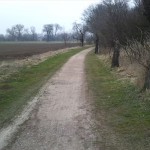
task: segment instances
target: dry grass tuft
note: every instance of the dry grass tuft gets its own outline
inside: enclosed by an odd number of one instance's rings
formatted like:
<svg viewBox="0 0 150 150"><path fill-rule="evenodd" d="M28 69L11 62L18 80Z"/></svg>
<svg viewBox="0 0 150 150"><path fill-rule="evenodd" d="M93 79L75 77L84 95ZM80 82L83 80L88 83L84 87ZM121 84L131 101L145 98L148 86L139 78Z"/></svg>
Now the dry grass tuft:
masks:
<svg viewBox="0 0 150 150"><path fill-rule="evenodd" d="M146 71L144 67L136 62L137 61L133 61L131 62L130 58L127 56L123 49L122 50L120 54L120 67L115 69L115 71L116 71L119 78L119 80L128 80L136 86L139 86L137 87L142 88L144 84L145 76L145 71ZM104 64L111 66L111 63L112 53L108 54L109 53L105 54L107 53L103 54L102 54L98 56L100 60L101 59L103 63L104 61Z"/></svg>

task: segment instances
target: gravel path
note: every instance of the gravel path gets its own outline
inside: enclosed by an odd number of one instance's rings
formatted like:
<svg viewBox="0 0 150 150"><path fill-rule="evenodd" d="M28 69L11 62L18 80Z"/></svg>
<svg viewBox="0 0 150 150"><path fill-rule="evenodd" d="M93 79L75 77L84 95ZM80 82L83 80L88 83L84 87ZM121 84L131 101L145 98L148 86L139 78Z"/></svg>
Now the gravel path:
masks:
<svg viewBox="0 0 150 150"><path fill-rule="evenodd" d="M29 120L23 125L22 125L20 130L17 134L12 142L7 149L12 150L98 150L95 145L96 141L96 137L92 130L93 126L93 123L90 112L90 106L88 102L88 99L86 95L86 88L84 66L84 61L86 54L92 49L88 49L79 53L74 56L63 66L59 72L57 72L55 76L48 81L47 86L43 93L40 97L39 102L32 114Z"/></svg>

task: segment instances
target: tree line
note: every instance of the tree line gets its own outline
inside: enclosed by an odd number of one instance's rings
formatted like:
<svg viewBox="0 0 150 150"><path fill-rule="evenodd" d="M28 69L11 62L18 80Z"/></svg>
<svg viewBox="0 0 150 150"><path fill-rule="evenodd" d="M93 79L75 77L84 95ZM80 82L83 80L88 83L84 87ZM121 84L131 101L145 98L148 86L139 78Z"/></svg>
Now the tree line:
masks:
<svg viewBox="0 0 150 150"><path fill-rule="evenodd" d="M123 49L131 60L137 61L140 64L146 69L145 83L143 89L150 89L150 34L149 36L150 30L150 0L134 0L134 6L130 7L129 0L103 0L103 2L98 4L94 6L91 6L84 12L83 17L84 22L86 25L89 32L93 34L93 36L95 44L95 54L100 53L101 49L105 49L106 48L112 50L112 60L111 67L119 67L119 62L120 50Z"/></svg>
<svg viewBox="0 0 150 150"><path fill-rule="evenodd" d="M86 40L88 43L92 42L91 34L86 34L87 32L87 27L82 24L75 22L74 22L72 27L72 31L70 32L66 32L63 27L56 23L57 24L46 24L44 25L42 30L42 34L40 34L36 32L36 28L33 26L29 28L24 28L26 27L22 24L17 24L6 30L6 35L2 34L0 34L0 41L48 41L46 42L53 41L64 41L64 42L66 46L67 42L72 41L80 42L83 47Z"/></svg>
<svg viewBox="0 0 150 150"><path fill-rule="evenodd" d="M64 34L65 31L62 31L62 29L62 27L58 24L47 24L43 26L42 34L38 34L36 31L36 28L33 26L28 29L29 28L24 28L26 27L22 24L17 24L13 26L12 27L7 29L6 31L6 35L1 34L0 36L0 40L3 41L36 41L40 40L51 41L59 40L63 37L60 38L58 38L58 35L59 31L61 31L61 35ZM60 35L59 36L60 37Z"/></svg>

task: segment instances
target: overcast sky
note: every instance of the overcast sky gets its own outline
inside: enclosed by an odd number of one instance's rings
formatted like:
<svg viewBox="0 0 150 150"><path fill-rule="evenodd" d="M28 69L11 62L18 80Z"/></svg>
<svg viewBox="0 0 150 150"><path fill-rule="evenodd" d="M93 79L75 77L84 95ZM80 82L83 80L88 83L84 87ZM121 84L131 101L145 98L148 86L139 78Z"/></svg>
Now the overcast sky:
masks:
<svg viewBox="0 0 150 150"><path fill-rule="evenodd" d="M90 5L95 4L100 2L102 0L0 0L0 33L1 33L5 34L7 28L9 28L14 25L17 24L21 24L25 25L26 28L29 28L31 26L35 26L38 33L42 33L42 28L44 24L57 23L64 27L66 31L68 31L72 29L72 23L75 21L80 21L83 11Z"/></svg>

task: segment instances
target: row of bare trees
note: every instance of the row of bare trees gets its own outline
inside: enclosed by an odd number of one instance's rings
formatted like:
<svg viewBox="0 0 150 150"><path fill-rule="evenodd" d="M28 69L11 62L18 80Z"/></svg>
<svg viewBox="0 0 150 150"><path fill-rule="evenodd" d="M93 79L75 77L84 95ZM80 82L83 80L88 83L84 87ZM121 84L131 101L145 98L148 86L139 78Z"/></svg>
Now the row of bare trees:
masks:
<svg viewBox="0 0 150 150"><path fill-rule="evenodd" d="M42 34L38 34L36 31L36 28L34 27L33 26L28 29L27 28L26 29L24 25L20 24L15 25L10 28L9 27L6 31L7 34L6 35L0 34L0 41L43 41L41 40L49 42L50 41L64 41L65 45L66 45L68 41L73 41L80 42L82 47L83 46L84 46L85 41L91 42L92 40L91 36L90 34L86 34L87 32L87 27L83 24L78 23L74 22L73 24L72 31L70 32L66 32L63 27L58 24L45 24L43 27Z"/></svg>
<svg viewBox="0 0 150 150"><path fill-rule="evenodd" d="M150 0L134 0L134 7L130 7L129 2L129 0L103 0L103 2L95 6L91 6L86 10L85 11L83 15L83 20L85 21L88 31L92 33L94 35L95 39L95 53L99 53L100 49L105 47L109 48L113 50L112 64L110 65L113 67L119 67L119 63L120 49L124 48L129 56L130 57L135 60L146 68L146 76L145 80L144 89L149 88L150 88L150 48L149 44L150 38L149 34L150 28Z"/></svg>
<svg viewBox="0 0 150 150"><path fill-rule="evenodd" d="M58 24L47 24L43 26L43 35L37 34L36 31L35 27L30 27L30 29L25 28L24 25L20 24L16 24L18 25L15 25L10 28L9 28L6 30L7 34L6 36L8 40L13 41L36 41L40 39L42 39L48 41L53 41L57 40L58 36L57 38L57 33L60 31L62 31L62 27ZM2 39L2 34L1 37Z"/></svg>
<svg viewBox="0 0 150 150"><path fill-rule="evenodd" d="M30 29L27 29L23 26L25 25L20 24L16 24L18 25L13 26L10 28L8 28L6 32L7 32L7 39L9 40L16 41L29 40L36 41L37 39L37 34L35 28L36 27L30 27Z"/></svg>

